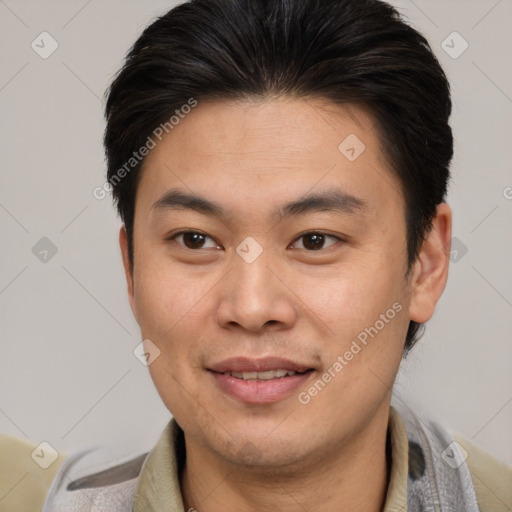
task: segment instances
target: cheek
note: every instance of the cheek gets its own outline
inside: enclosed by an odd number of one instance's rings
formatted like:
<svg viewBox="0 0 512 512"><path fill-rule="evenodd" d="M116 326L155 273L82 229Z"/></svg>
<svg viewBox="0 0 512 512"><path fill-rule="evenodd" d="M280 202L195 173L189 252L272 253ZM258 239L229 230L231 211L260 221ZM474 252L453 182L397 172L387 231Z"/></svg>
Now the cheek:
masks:
<svg viewBox="0 0 512 512"><path fill-rule="evenodd" d="M140 272L135 280L135 298L139 319L140 328L143 336L150 339L163 337L168 330L172 328L174 318L178 313L173 306L176 302L172 287L167 283L165 279L158 278L159 272Z"/></svg>
<svg viewBox="0 0 512 512"><path fill-rule="evenodd" d="M150 372L158 389L173 390L174 396L180 396L179 384L190 386L188 381L194 377L199 364L197 358L198 349L207 342L209 337L206 330L207 321L211 316L211 292L212 284L208 278L188 275L176 266L169 265L167 261L159 261L156 257L151 260L147 258L144 266L139 266L135 281L135 297L142 338L151 340L160 349L160 356L150 367ZM172 391L165 391L170 396Z"/></svg>
<svg viewBox="0 0 512 512"><path fill-rule="evenodd" d="M383 314L397 302L402 305L404 292L403 277L399 271L388 267L388 272L384 265L380 263L365 268L362 264L339 267L326 275L301 275L300 279L295 279L294 291L306 306L304 313L314 315L330 328L330 333L334 338L347 339L351 338L363 329L372 325L379 319L379 315Z"/></svg>
<svg viewBox="0 0 512 512"><path fill-rule="evenodd" d="M338 373L330 392L324 395L324 399L329 401L341 393L348 393L345 400L357 402L358 397L377 395L392 386L402 355L406 332L409 321L407 316L408 300L401 269L380 263L379 266L366 268L354 266L341 276L334 276L310 292L307 304L321 320L317 325L327 325L329 329L323 345L327 356L325 361L328 366L342 358L343 369ZM383 270L375 271L371 268L378 268Z"/></svg>
<svg viewBox="0 0 512 512"><path fill-rule="evenodd" d="M172 266L156 259L151 261L147 259L144 266L140 265L135 275L135 299L142 333L148 337L152 336L163 340L174 337L174 333L186 322L189 326L194 324L194 318L202 308L202 301L208 290L207 281L188 277L176 266Z"/></svg>
<svg viewBox="0 0 512 512"><path fill-rule="evenodd" d="M354 411L369 410L377 407L392 388L402 356L406 330L408 324L406 299L403 294L403 289L390 279L382 280L378 283L370 280L364 282L354 277L337 283L327 293L325 286L322 290L323 295L319 300L324 306L320 313L320 319L330 327L330 335L328 339L323 339L323 348L325 352L324 373L330 381L326 388L312 402L312 408L318 416L329 416L333 402L338 404L340 417L348 410ZM316 393L315 389L309 388L306 392Z"/></svg>

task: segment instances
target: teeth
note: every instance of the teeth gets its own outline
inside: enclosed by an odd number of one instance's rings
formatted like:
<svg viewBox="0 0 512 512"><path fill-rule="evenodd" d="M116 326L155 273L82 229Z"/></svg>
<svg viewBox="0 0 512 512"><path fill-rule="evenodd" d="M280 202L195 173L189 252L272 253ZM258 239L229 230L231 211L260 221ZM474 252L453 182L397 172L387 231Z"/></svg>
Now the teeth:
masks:
<svg viewBox="0 0 512 512"><path fill-rule="evenodd" d="M289 375L290 376L295 375L297 372L290 370L271 370L273 371L257 372L226 372L223 374L246 380L251 380L255 379L262 380L268 380L276 378L281 378Z"/></svg>

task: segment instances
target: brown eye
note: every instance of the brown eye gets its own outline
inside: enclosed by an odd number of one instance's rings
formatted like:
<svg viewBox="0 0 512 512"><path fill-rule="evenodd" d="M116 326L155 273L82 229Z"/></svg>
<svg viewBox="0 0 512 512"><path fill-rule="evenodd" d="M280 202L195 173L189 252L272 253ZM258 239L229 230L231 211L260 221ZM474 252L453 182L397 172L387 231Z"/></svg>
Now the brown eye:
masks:
<svg viewBox="0 0 512 512"><path fill-rule="evenodd" d="M315 251L319 250L324 249L335 243L340 239L334 236L323 233L317 232L312 232L301 235L297 240L303 240L302 247L298 248L303 248L309 251ZM327 239L332 239L335 241L325 247L325 243Z"/></svg>
<svg viewBox="0 0 512 512"><path fill-rule="evenodd" d="M208 236L200 232L192 231L183 231L176 234L170 238L170 240L181 239L181 242L177 242L186 248L191 249L199 249L208 248L204 246L206 239L210 239L214 244L209 246L212 247L217 248L219 246Z"/></svg>
<svg viewBox="0 0 512 512"><path fill-rule="evenodd" d="M194 249L200 248L204 245L205 236L199 233L196 233L191 232L187 233L183 233L183 241L185 245L189 248Z"/></svg>

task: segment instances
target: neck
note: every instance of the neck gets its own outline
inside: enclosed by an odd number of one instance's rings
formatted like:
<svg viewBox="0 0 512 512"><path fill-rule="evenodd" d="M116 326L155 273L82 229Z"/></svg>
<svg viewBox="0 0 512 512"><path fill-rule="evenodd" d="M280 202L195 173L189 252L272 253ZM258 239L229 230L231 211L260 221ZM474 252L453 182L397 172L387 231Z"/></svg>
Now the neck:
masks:
<svg viewBox="0 0 512 512"><path fill-rule="evenodd" d="M181 485L185 510L203 512L223 512L228 509L240 512L254 512L270 508L275 511L302 512L351 510L351 512L382 512L385 503L390 473L390 454L386 451L387 441L388 409L385 413L378 413L365 430L347 444L337 448L329 447L321 460L301 463L300 467L283 470L268 467L248 468L228 462L185 436L186 450L186 462L181 475Z"/></svg>

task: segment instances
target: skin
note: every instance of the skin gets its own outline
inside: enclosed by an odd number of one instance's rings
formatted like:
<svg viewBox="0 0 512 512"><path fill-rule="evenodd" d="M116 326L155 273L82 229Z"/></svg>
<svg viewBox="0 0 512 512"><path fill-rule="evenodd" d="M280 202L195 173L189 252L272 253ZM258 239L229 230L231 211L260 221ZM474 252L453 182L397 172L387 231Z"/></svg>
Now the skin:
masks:
<svg viewBox="0 0 512 512"><path fill-rule="evenodd" d="M137 192L134 227L134 267L130 266L124 226L119 233L131 307L145 339L150 339L161 351L148 370L164 403L185 433L187 461L180 481L186 510L192 506L200 512L277 510L290 511L380 511L384 507L390 469L385 450L391 390L401 360L409 321L426 322L431 316L447 281L451 232L451 210L442 203L419 256L407 278L405 206L400 184L380 150L377 128L370 112L360 105L335 105L320 99L276 99L261 101L200 102L147 156ZM236 356L255 358L279 355L315 368L307 383L282 401L250 406L222 392L207 369L211 364ZM364 201L367 207L357 212L313 211L279 220L274 210L284 203L338 187ZM350 346L359 333L376 322L396 302L403 308L306 406L298 402L298 392L307 390ZM230 214L222 219L187 209L152 209L152 205L168 190L177 187L221 204ZM355 161L349 161L337 146L350 134L355 134L367 147ZM250 235L264 250L252 264L241 258L235 249ZM179 230L198 231L208 236L190 249L183 237L168 239ZM328 233L321 248L313 251L305 232Z"/></svg>

